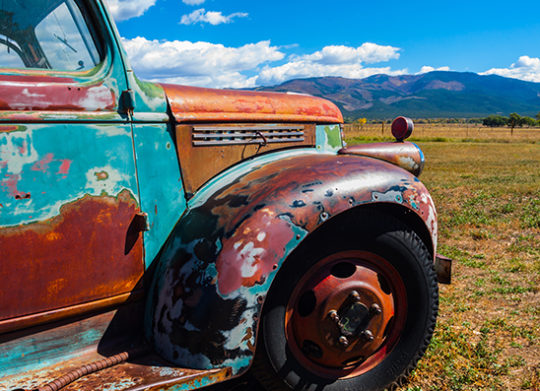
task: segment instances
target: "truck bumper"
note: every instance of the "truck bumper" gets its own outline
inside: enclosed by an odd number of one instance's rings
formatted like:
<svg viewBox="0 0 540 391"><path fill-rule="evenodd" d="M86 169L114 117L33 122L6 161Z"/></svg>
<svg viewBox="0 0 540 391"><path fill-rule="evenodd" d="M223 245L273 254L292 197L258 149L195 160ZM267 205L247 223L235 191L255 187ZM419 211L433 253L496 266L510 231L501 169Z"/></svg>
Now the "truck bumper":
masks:
<svg viewBox="0 0 540 391"><path fill-rule="evenodd" d="M442 284L451 284L451 275L452 259L446 257L439 254L436 254L434 265L435 271L437 275L438 282Z"/></svg>

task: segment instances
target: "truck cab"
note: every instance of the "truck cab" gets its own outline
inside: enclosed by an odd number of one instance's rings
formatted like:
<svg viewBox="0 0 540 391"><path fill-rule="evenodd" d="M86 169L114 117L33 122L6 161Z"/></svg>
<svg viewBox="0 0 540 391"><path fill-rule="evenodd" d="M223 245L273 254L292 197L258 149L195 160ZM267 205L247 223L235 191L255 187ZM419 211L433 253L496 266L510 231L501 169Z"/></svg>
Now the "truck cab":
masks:
<svg viewBox="0 0 540 391"><path fill-rule="evenodd" d="M306 389L344 390L354 388L383 389L407 375L427 347L437 314L437 279L445 279L445 272L436 273L437 214L428 191L418 178L425 162L420 148L404 140L412 130L412 121L401 117L394 123L395 142L346 147L341 137L342 114L332 102L311 96L253 91L222 90L152 83L139 80L131 68L112 20L102 0L14 0L0 4L0 389L88 390L197 389L251 372L265 388L291 389L307 383Z"/></svg>

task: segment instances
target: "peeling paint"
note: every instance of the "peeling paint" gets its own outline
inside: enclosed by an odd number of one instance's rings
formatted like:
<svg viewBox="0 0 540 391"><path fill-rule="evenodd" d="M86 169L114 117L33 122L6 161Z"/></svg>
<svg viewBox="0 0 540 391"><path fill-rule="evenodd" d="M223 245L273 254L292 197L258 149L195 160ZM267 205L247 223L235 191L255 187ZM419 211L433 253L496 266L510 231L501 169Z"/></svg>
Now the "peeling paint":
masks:
<svg viewBox="0 0 540 391"><path fill-rule="evenodd" d="M372 157L394 164L410 172L416 176L420 175L424 166L424 156L421 150L416 144L409 142L385 142L383 143L378 143L360 144L344 148L338 151L339 154L348 154Z"/></svg>
<svg viewBox="0 0 540 391"><path fill-rule="evenodd" d="M393 202L401 204L403 203L403 195L402 191L394 190L388 190L388 191L384 193L376 192L377 191L372 192L372 199L373 201L382 202Z"/></svg>
<svg viewBox="0 0 540 391"><path fill-rule="evenodd" d="M341 131L340 125L335 124L333 125L318 125L316 128L316 149L324 151L330 151L334 152L342 148Z"/></svg>
<svg viewBox="0 0 540 391"><path fill-rule="evenodd" d="M27 124L23 131L0 133L0 202L5 206L0 213L0 227L27 223L32 221L48 219L58 214L61 206L66 203L80 198L86 194L99 195L103 192L110 195L118 194L124 189L129 189L133 195L137 197L137 189L135 177L135 166L130 133L125 132L130 126L109 124L100 126L93 124ZM106 171L110 177L99 182L94 173ZM25 198L28 193L33 197L29 200ZM118 133L118 128L124 129Z"/></svg>
<svg viewBox="0 0 540 391"><path fill-rule="evenodd" d="M312 96L282 94L254 91L228 90L209 89L205 88L162 84L169 100L172 112L178 122L229 122L233 121L244 122L297 122L342 123L343 119L340 111L332 102Z"/></svg>
<svg viewBox="0 0 540 391"><path fill-rule="evenodd" d="M2 250L2 276L18 276L18 278L5 278L0 285L0 295L3 299L1 320L103 298L131 291L143 274L142 255L142 241L137 231L130 236L129 227L134 216L138 209L138 204L129 191L125 190L114 196L85 196L78 200L62 205L59 215L43 221L18 226L0 228L0 246Z"/></svg>
<svg viewBox="0 0 540 391"><path fill-rule="evenodd" d="M0 84L3 93L0 102L0 109L5 111L14 110L26 111L39 110L51 111L52 110L80 110L87 111L114 110L116 107L116 96L117 92L105 85L101 84L89 86L83 86L67 83L57 83L63 79L57 79L56 82L32 82L26 79L23 81L9 81L9 79L4 81L0 80Z"/></svg>
<svg viewBox="0 0 540 391"><path fill-rule="evenodd" d="M48 171L49 169L49 165L53 160L54 155L51 153L47 153L43 158L35 163L31 168L31 170L36 171L40 171L44 173Z"/></svg>
<svg viewBox="0 0 540 391"><path fill-rule="evenodd" d="M341 134L341 130L338 125L334 125L332 126L324 126L324 132L325 132L328 144L331 148L341 148L342 146Z"/></svg>
<svg viewBox="0 0 540 391"><path fill-rule="evenodd" d="M200 388L247 370L253 358L261 309L272 282L291 252L318 227L346 210L370 203L394 203L422 217L436 247L437 231L436 212L428 192L416 178L393 164L415 173L421 171L423 155L405 142L400 153L388 146L342 148L341 131L342 114L334 104L321 98L250 91L219 90L156 84L137 80L130 67L102 2L94 4L102 14L101 33L108 38L102 63L87 72L57 72L53 70L1 70L0 81L0 238L2 279L0 323L51 313L140 292L144 271L150 269L155 277L147 294L145 332L157 351L173 364L202 370L175 368L161 362L125 363L67 386L66 391L80 388L106 390L147 387L140 381L151 378L165 388L162 377L178 378L178 383L166 387L178 390ZM211 173L189 193L197 193L187 202L177 154L174 120L183 123L259 122L296 123L310 128L310 148L290 149L232 162ZM15 332L2 345L9 355L0 355L0 372L12 377L9 384L19 387L18 376L30 390L39 386L27 371L35 371L44 379L84 355L99 357L99 344L111 332L139 333L140 320L130 323L133 308L140 310L139 303L132 303L127 320L119 321L121 314L86 314L75 323L60 324L57 328L41 327L35 335ZM134 101L134 112L118 106L126 91ZM148 230L141 234L140 222L147 215Z"/></svg>
<svg viewBox="0 0 540 391"><path fill-rule="evenodd" d="M248 367L253 355L258 320L262 303L275 275L292 250L310 233L327 220L346 210L363 204L386 202L402 205L420 216L427 224L436 244L436 227L430 217L435 215L435 210L424 186L411 174L386 162L366 157L306 153L298 150L296 155L281 155L281 159L273 160L267 156L259 158L266 164L257 164L256 160L222 175L222 188L217 181L209 186L215 190L195 197L192 206L176 227L164 249L147 304L150 314L147 318L146 332L160 354L178 365L192 365L201 369L225 365L231 366L233 373L240 373Z"/></svg>
<svg viewBox="0 0 540 391"><path fill-rule="evenodd" d="M109 178L109 174L105 171L101 171L97 172L94 172L94 176L95 176L97 181L104 181L108 179Z"/></svg>
<svg viewBox="0 0 540 391"><path fill-rule="evenodd" d="M173 143L172 134L168 124L134 124L133 126L139 183L142 209L148 213L149 231L144 232L145 259L146 267L150 267L180 217L185 211L187 206L176 148L169 148Z"/></svg>
<svg viewBox="0 0 540 391"><path fill-rule="evenodd" d="M71 166L72 160L66 159L62 159L61 162L60 166L58 170L58 174L62 174L65 175L69 174L69 170Z"/></svg>

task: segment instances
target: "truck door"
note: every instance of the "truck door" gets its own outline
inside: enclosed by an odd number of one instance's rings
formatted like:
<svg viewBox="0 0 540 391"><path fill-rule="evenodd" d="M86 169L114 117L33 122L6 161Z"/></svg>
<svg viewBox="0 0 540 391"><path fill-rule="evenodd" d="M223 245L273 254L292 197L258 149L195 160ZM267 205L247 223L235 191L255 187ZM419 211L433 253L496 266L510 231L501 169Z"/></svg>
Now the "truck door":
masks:
<svg viewBox="0 0 540 391"><path fill-rule="evenodd" d="M139 198L135 168L132 131L128 117L120 104L122 93L126 88L126 78L121 57L114 44L110 27L100 17L99 5L81 0L14 0L0 2L0 332L14 324L28 325L109 305L125 300L138 286L144 269L142 239L138 226Z"/></svg>

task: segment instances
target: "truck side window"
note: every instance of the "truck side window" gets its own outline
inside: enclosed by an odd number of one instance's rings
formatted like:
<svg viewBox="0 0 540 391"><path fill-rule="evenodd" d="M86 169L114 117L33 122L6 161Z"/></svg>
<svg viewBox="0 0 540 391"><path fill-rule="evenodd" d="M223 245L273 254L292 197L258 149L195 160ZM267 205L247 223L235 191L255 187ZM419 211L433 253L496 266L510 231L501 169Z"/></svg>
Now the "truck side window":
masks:
<svg viewBox="0 0 540 391"><path fill-rule="evenodd" d="M22 51L18 44L4 35L0 35L0 66L7 68L24 68L25 66L22 60Z"/></svg>
<svg viewBox="0 0 540 391"><path fill-rule="evenodd" d="M52 69L64 71L81 71L91 69L100 63L100 55L95 40L78 5L75 0L49 0L44 2L35 0L12 0L0 2L0 68L33 68Z"/></svg>

